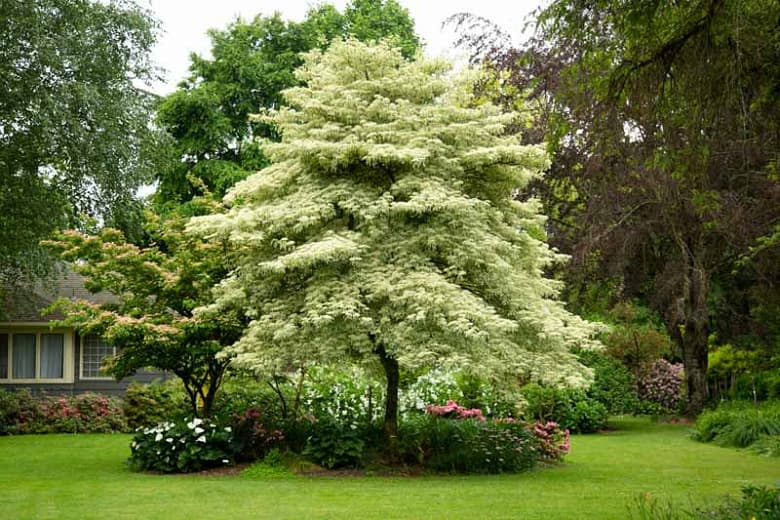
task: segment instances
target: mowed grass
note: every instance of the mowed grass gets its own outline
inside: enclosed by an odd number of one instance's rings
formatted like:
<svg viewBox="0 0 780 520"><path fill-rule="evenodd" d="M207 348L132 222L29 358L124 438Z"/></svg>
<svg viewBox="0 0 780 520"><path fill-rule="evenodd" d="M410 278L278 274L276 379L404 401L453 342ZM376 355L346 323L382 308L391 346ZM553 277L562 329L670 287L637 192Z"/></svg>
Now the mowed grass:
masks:
<svg viewBox="0 0 780 520"><path fill-rule="evenodd" d="M283 479L254 479L243 476L167 476L132 473L124 466L130 437L126 435L60 435L0 437L0 517L5 519L88 518L198 519L203 518L319 518L384 519L407 518L622 519L628 517L627 504L643 493L684 505L720 500L726 494L738 494L740 486L747 483L780 485L780 462L742 451L689 441L686 426L654 424L644 420L628 419L611 423L615 430L604 434L574 437L572 453L564 465L517 475L410 477L294 477Z"/></svg>

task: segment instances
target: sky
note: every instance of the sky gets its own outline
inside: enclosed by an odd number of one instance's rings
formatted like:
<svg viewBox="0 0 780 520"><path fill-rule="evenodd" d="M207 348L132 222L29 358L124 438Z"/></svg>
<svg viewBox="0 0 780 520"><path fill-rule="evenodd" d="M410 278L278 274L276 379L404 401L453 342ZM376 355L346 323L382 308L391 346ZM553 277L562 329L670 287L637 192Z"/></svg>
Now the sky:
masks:
<svg viewBox="0 0 780 520"><path fill-rule="evenodd" d="M259 14L269 15L279 10L283 18L299 21L303 19L309 6L319 4L316 0L142 0L138 3L150 9L162 24L162 32L153 53L153 60L166 71L166 81L151 86L157 94L169 94L187 74L190 53L194 52L205 56L209 54L210 43L206 31L211 28L223 29L238 16L248 20ZM518 40L521 36L527 15L539 5L540 0L398 0L410 13L415 22L417 32L426 44L426 55L442 55L455 59L463 53L452 48L455 36L454 31L441 28L442 21L454 13L469 12L494 21ZM329 0L342 11L348 0Z"/></svg>

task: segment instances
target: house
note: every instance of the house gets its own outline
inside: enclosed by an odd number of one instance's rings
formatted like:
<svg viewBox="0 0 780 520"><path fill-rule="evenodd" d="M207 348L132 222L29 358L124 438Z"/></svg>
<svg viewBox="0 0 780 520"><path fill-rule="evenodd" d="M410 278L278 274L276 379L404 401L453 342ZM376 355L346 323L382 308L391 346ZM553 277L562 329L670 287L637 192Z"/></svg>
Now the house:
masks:
<svg viewBox="0 0 780 520"><path fill-rule="evenodd" d="M91 293L84 287L84 277L66 269L51 286L38 284L34 287L8 287L0 293L0 300L3 306L0 315L0 389L27 388L35 392L44 392L56 394L73 394L87 392L96 392L112 395L122 395L132 381L147 382L165 377L166 373L153 370L139 371L135 376L117 381L102 370L102 361L116 353L115 348L95 334L82 335L69 327L51 328L50 321L65 318L59 313L42 315L41 312L59 297L88 300L97 303L110 302L114 297L108 293Z"/></svg>

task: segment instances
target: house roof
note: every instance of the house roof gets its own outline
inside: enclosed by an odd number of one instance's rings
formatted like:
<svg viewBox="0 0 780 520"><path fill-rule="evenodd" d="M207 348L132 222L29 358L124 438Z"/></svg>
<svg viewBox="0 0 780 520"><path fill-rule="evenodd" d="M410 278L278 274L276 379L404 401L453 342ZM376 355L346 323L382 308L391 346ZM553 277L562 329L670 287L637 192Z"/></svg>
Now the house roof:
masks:
<svg viewBox="0 0 780 520"><path fill-rule="evenodd" d="M42 310L51 305L56 299L63 297L75 300L85 300L95 303L108 303L116 300L115 296L107 292L91 293L85 286L86 278L66 266L60 272L57 278L52 282L38 282L33 285L18 285L14 286L6 285L0 290L0 300L2 307L0 314L0 321L13 323L26 322L38 322L47 323L52 320L64 319L64 315L60 312L50 313L45 315L41 314Z"/></svg>

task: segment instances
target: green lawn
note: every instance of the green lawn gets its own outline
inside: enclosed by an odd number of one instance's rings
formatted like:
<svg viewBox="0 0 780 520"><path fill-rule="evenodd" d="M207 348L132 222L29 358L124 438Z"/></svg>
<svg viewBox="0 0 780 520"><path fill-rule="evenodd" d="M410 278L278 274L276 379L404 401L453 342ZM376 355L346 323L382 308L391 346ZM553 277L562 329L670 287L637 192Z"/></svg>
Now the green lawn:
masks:
<svg viewBox="0 0 780 520"><path fill-rule="evenodd" d="M0 517L9 519L26 518L147 518L352 518L456 518L591 519L627 518L626 502L644 492L685 504L704 500L717 501L726 493L737 493L742 483L780 484L780 462L741 451L697 443L686 438L686 426L653 424L639 420L613 421L617 430L604 434L574 437L572 453L563 466L517 475L464 477L358 478L297 477L288 479L255 480L240 476L161 476L132 473L124 466L129 435L60 435L0 437Z"/></svg>

